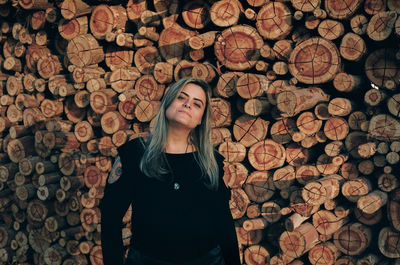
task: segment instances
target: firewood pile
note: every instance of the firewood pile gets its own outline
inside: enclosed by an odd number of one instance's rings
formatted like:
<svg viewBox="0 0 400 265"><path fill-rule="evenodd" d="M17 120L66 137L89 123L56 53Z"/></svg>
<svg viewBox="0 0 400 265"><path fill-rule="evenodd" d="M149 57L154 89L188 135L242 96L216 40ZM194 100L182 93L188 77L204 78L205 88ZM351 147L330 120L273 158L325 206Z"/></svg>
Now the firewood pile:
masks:
<svg viewBox="0 0 400 265"><path fill-rule="evenodd" d="M400 264L400 191L398 174L400 155L400 92L400 0L219 0L178 1L174 0L94 2L79 0L0 0L0 86L0 264L102 264L99 203L119 146L132 138L147 134L165 92L174 81L189 76L205 79L213 89L213 143L225 159L225 181L232 191L230 206L235 220L243 264L288 264L351 265ZM128 212L123 233L126 245L130 236Z"/></svg>

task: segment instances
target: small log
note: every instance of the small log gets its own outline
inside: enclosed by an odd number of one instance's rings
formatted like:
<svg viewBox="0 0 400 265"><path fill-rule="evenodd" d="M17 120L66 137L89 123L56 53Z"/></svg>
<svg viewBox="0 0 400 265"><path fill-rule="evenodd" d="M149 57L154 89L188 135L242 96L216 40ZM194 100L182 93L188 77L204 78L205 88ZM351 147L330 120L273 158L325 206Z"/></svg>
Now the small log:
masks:
<svg viewBox="0 0 400 265"><path fill-rule="evenodd" d="M377 190L374 191L366 195L359 198L357 202L357 207L365 213L370 214L372 214L387 203L387 193Z"/></svg>
<svg viewBox="0 0 400 265"><path fill-rule="evenodd" d="M105 55L105 59L106 65L111 69L109 70L114 71L121 68L126 68L131 66L132 65L134 52L131 50L120 48L116 46L108 46Z"/></svg>
<svg viewBox="0 0 400 265"><path fill-rule="evenodd" d="M243 227L246 231L250 231L255 230L264 229L268 226L268 222L263 218L256 218L252 219L249 219L245 221L244 220Z"/></svg>
<svg viewBox="0 0 400 265"><path fill-rule="evenodd" d="M262 263L269 263L270 255L270 251L265 247L261 245L253 245L245 249L244 254L244 261L249 265L254 265Z"/></svg>
<svg viewBox="0 0 400 265"><path fill-rule="evenodd" d="M200 78L205 80L207 82L212 82L212 81L216 76L215 70L213 65L209 63L203 63L205 64L197 63L199 64L195 64L192 70L192 76L196 78Z"/></svg>
<svg viewBox="0 0 400 265"><path fill-rule="evenodd" d="M307 183L302 190L302 197L304 201L311 205L322 205L325 201L333 199L339 195L340 189L340 182L334 174L329 176L325 177L316 181L310 182Z"/></svg>
<svg viewBox="0 0 400 265"><path fill-rule="evenodd" d="M333 79L337 72L339 72L341 63L339 52L333 43L323 38L315 37L303 41L299 44L297 44L290 56L289 61L289 72L301 82L308 84L316 84L328 82Z"/></svg>
<svg viewBox="0 0 400 265"><path fill-rule="evenodd" d="M104 39L107 33L113 31L117 31L119 30L124 31L127 20L127 16L126 9L120 5L111 5L113 6L102 4L95 7L92 12L90 20L90 29L94 37L98 39Z"/></svg>
<svg viewBox="0 0 400 265"><path fill-rule="evenodd" d="M21 72L22 70L22 65L20 59L13 57L9 56L11 57L7 57L2 63L2 65L5 70L17 72Z"/></svg>
<svg viewBox="0 0 400 265"><path fill-rule="evenodd" d="M71 20L75 18L75 17L79 17L83 15L89 14L91 13L93 8L87 4L83 1L79 0L67 0L62 2L61 7L61 15L67 20Z"/></svg>
<svg viewBox="0 0 400 265"><path fill-rule="evenodd" d="M214 51L216 56L219 61L228 68L234 70L243 70L252 68L256 64L259 57L259 50L263 45L264 43L261 37L254 28L246 25L237 25L239 26L234 26L222 32L218 40L214 45ZM236 40L238 39L242 40L239 42ZM243 50L247 52L243 53Z"/></svg>
<svg viewBox="0 0 400 265"><path fill-rule="evenodd" d="M365 72L369 80L373 83L379 87L384 87L393 90L395 86L399 84L398 78L400 75L399 66L396 60L395 50L388 48L382 48L374 51L370 53L365 62ZM390 65L392 70L386 69ZM390 71L393 74L389 74Z"/></svg>
<svg viewBox="0 0 400 265"><path fill-rule="evenodd" d="M252 219L253 218L259 217L261 214L261 210L259 204L252 204L250 205L249 205L246 211L246 215L247 217Z"/></svg>
<svg viewBox="0 0 400 265"><path fill-rule="evenodd" d="M248 155L248 159L250 163L255 169L260 170L267 170L279 167L283 165L286 156L284 147L280 144L272 140L268 139L267 140L261 141L255 144L250 147Z"/></svg>
<svg viewBox="0 0 400 265"><path fill-rule="evenodd" d="M371 89L367 91L364 96L364 101L370 106L377 106L383 102L386 98L386 93L380 90L375 89ZM389 105L389 102L388 103Z"/></svg>
<svg viewBox="0 0 400 265"><path fill-rule="evenodd" d="M316 87L311 87L313 88L302 89L291 91L283 91L278 94L277 99L277 106L279 110L285 113L285 115L294 116L300 112L311 108L321 101L329 101L329 95L325 94L321 89Z"/></svg>
<svg viewBox="0 0 400 265"><path fill-rule="evenodd" d="M211 21L216 25L220 27L228 27L237 24L240 16L240 13L243 12L243 8L240 2L235 0L235 1L222 0L222 1L215 2L210 8L209 12Z"/></svg>
<svg viewBox="0 0 400 265"><path fill-rule="evenodd" d="M342 118L338 117L330 117L326 122L324 126L324 132L327 138L328 138L335 141L337 140L341 140L345 139L349 131L349 127L347 122Z"/></svg>
<svg viewBox="0 0 400 265"><path fill-rule="evenodd" d="M164 28L160 34L158 45L159 49L154 48L158 54L158 49L162 57L169 63L175 65L182 59L183 55L187 48L186 43L189 38L196 35L194 31L188 30L182 27L178 24L174 22L170 27ZM146 72L146 74L151 74L151 72ZM162 60L160 58L157 62ZM136 59L137 52L135 55Z"/></svg>
<svg viewBox="0 0 400 265"><path fill-rule="evenodd" d="M104 53L103 49L99 45L96 39L90 34L84 34L76 37L69 41L67 48L67 55L70 62L75 65L79 67L84 67L89 65L96 64L104 60Z"/></svg>
<svg viewBox="0 0 400 265"><path fill-rule="evenodd" d="M194 66L198 63L185 60L181 60L176 66L174 70L174 79L177 80L187 77L191 77L192 75Z"/></svg>
<svg viewBox="0 0 400 265"><path fill-rule="evenodd" d="M290 54L293 50L293 42L289 40L283 39L284 40L279 40L274 44L273 48L272 48L276 58L283 60L287 60L289 58Z"/></svg>
<svg viewBox="0 0 400 265"><path fill-rule="evenodd" d="M398 216L400 209L400 205L399 201L391 200L388 204L388 218L394 229L395 228L398 232L400 229L400 221L398 217Z"/></svg>
<svg viewBox="0 0 400 265"><path fill-rule="evenodd" d="M273 183L276 188L281 190L289 188L293 183L295 179L295 172L293 166L288 165L288 166L283 167L276 170L273 175Z"/></svg>
<svg viewBox="0 0 400 265"><path fill-rule="evenodd" d="M318 233L311 223L305 222L298 227L292 232L287 232L282 233L279 239L279 244L281 249L287 256L295 258L301 256L315 246L318 242Z"/></svg>
<svg viewBox="0 0 400 265"><path fill-rule="evenodd" d="M347 255L359 255L368 247L371 242L371 232L370 228L359 223L353 223L353 224L342 226L338 231L334 233L334 243L337 248L342 252Z"/></svg>
<svg viewBox="0 0 400 265"><path fill-rule="evenodd" d="M360 197L365 195L369 193L370 192L372 188L370 183L368 179L364 178L356 178L358 179L348 180L343 183L341 190L342 194L349 200L353 202L356 202Z"/></svg>
<svg viewBox="0 0 400 265"><path fill-rule="evenodd" d="M279 143L284 144L290 142L292 138L292 136L296 129L297 128L295 123L293 120L286 118L279 120L273 124L272 125L270 129L271 138L275 141Z"/></svg>
<svg viewBox="0 0 400 265"><path fill-rule="evenodd" d="M259 116L259 115L267 113L270 107L270 105L269 101L265 98L254 98L246 101L244 105L244 112L249 115L254 116Z"/></svg>
<svg viewBox="0 0 400 265"><path fill-rule="evenodd" d="M105 113L109 111L115 110L117 106L117 101L116 94L113 90L109 89L105 89L97 91L96 91L90 94L90 105L94 112L101 114Z"/></svg>
<svg viewBox="0 0 400 265"><path fill-rule="evenodd" d="M239 77L239 73L233 72L227 72L220 75L217 85L214 89L214 93L219 96L221 97L228 98L232 96L236 93L236 87L237 81Z"/></svg>
<svg viewBox="0 0 400 265"><path fill-rule="evenodd" d="M233 219L238 219L244 216L247 208L250 203L249 199L246 193L241 189L232 189L231 192L231 198L229 204Z"/></svg>
<svg viewBox="0 0 400 265"><path fill-rule="evenodd" d="M184 5L182 15L184 21L189 27L197 29L202 29L206 27L210 20L210 18L208 15L209 10L209 6L205 3L201 2L191 1L187 3Z"/></svg>
<svg viewBox="0 0 400 265"><path fill-rule="evenodd" d="M198 35L189 38L188 43L191 48L195 50L199 50L213 45L215 41L216 35L219 32L217 31L208 31L208 32Z"/></svg>
<svg viewBox="0 0 400 265"><path fill-rule="evenodd" d="M304 148L304 147L294 143L290 143L286 148L286 161L289 165L297 167L306 164L309 159L309 153L308 149Z"/></svg>
<svg viewBox="0 0 400 265"><path fill-rule="evenodd" d="M63 19L59 20L58 26L58 30L60 34L63 38L67 40L71 40L79 35L87 34L88 32L88 18L87 16L83 16L70 20L65 20Z"/></svg>
<svg viewBox="0 0 400 265"><path fill-rule="evenodd" d="M275 80L277 81L273 81L266 90L267 97L270 103L274 105L278 104L277 103L276 99L278 94L283 91L292 91L298 89L294 86L289 84L289 82L285 80Z"/></svg>
<svg viewBox="0 0 400 265"><path fill-rule="evenodd" d="M370 20L368 24L366 34L372 39L376 41L381 41L387 39L391 33L394 25L397 18L397 13L394 11L389 11L387 12L380 12L375 14Z"/></svg>
<svg viewBox="0 0 400 265"><path fill-rule="evenodd" d="M376 150L376 143L374 142L370 142L363 144L359 145L357 151L360 156L360 157L365 158L369 158L373 156L375 154Z"/></svg>
<svg viewBox="0 0 400 265"><path fill-rule="evenodd" d="M157 113L161 103L160 101L152 101L142 100L137 103L137 104L134 111L135 115L135 116L139 121L143 122L147 122L153 119Z"/></svg>
<svg viewBox="0 0 400 265"><path fill-rule="evenodd" d="M224 181L227 186L231 188L241 188L245 181L247 177L249 172L248 171L241 163L230 163L224 166Z"/></svg>
<svg viewBox="0 0 400 265"><path fill-rule="evenodd" d="M242 226L237 226L235 227L239 243L245 245L252 245L260 243L263 237L262 230L256 230L248 231L244 230Z"/></svg>
<svg viewBox="0 0 400 265"><path fill-rule="evenodd" d="M228 141L220 144L218 150L219 153L225 157L226 162L242 162L246 156L246 148L243 144L236 142L228 142Z"/></svg>
<svg viewBox="0 0 400 265"><path fill-rule="evenodd" d="M338 218L333 212L326 210L321 210L315 213L314 213L312 221L314 226L315 226L317 231L322 235L330 235L334 233L342 227L348 220L345 218Z"/></svg>
<svg viewBox="0 0 400 265"><path fill-rule="evenodd" d="M266 39L275 40L284 39L290 32L292 28L292 16L291 12L287 6L283 3L279 2L275 3L269 2L263 6L260 10L257 15L257 20L256 24L258 32Z"/></svg>
<svg viewBox="0 0 400 265"><path fill-rule="evenodd" d="M348 0L341 3L334 2L336 1L334 0L327 0L325 3L325 9L329 16L338 19L347 19L353 15L361 4L362 2L363 1L357 0Z"/></svg>
<svg viewBox="0 0 400 265"><path fill-rule="evenodd" d="M254 171L247 179L244 186L244 190L248 196L249 199L255 202L260 203L264 202L270 199L274 194L274 190L275 190L272 178L269 173L258 171Z"/></svg>
<svg viewBox="0 0 400 265"><path fill-rule="evenodd" d="M109 134L112 134L122 129L127 129L129 125L119 112L115 111L111 111L106 113L102 115L101 120L101 124L103 131Z"/></svg>
<svg viewBox="0 0 400 265"><path fill-rule="evenodd" d="M365 55L366 51L366 46L365 42L359 35L352 33L347 33L342 39L339 50L342 57L348 60L353 61L358 61Z"/></svg>
<svg viewBox="0 0 400 265"><path fill-rule="evenodd" d="M317 245L312 248L308 253L308 258L311 264L315 265L316 264L321 264L321 259L326 264L334 264L337 259L340 255L341 253L333 243L329 242L324 242L322 243Z"/></svg>
<svg viewBox="0 0 400 265"><path fill-rule="evenodd" d="M387 101L387 106L390 113L396 117L400 117L400 94L394 94L396 95L392 95Z"/></svg>
<svg viewBox="0 0 400 265"><path fill-rule="evenodd" d="M229 102L221 98L212 98L211 100L212 116L212 128L218 127L229 126L231 123L231 107Z"/></svg>
<svg viewBox="0 0 400 265"><path fill-rule="evenodd" d="M381 222L382 218L382 213L381 209L380 209L372 214L369 214L365 213L356 207L354 209L354 215L358 221L359 221L362 223L370 226L378 223Z"/></svg>
<svg viewBox="0 0 400 265"><path fill-rule="evenodd" d="M146 46L148 47L141 48L137 50L134 56L134 61L135 65L139 71L143 74L151 74L153 71L156 64L161 61L161 60L160 56L156 47L152 46Z"/></svg>
<svg viewBox="0 0 400 265"><path fill-rule="evenodd" d="M399 122L395 119L388 115L383 114L380 114L373 116L370 121L369 124L368 132L371 137L378 140L387 141L397 140L400 139L400 134L399 130L400 126Z"/></svg>
<svg viewBox="0 0 400 265"><path fill-rule="evenodd" d="M294 213L286 219L285 220L285 227L287 231L292 232L297 228L306 220L310 217L308 216L303 216L298 213Z"/></svg>
<svg viewBox="0 0 400 265"><path fill-rule="evenodd" d="M357 88L360 84L361 80L359 76L350 75L346 73L338 73L333 80L333 84L338 91L344 92L348 92L352 91ZM341 46L340 49L342 57L348 60L350 60L354 58L349 58L348 52L349 53L348 49L353 49L354 45L356 45L357 44L352 44L352 46L348 46L351 48L346 48ZM347 35L343 37L342 42L343 44L343 41ZM346 51L342 52L342 49Z"/></svg>
<svg viewBox="0 0 400 265"><path fill-rule="evenodd" d="M264 139L265 139L268 129L269 122L266 121L258 117L254 119L252 116L246 115L241 115L235 122L233 128L233 134L236 140L241 143L247 147L249 147L254 144Z"/></svg>
<svg viewBox="0 0 400 265"><path fill-rule="evenodd" d="M274 223L279 221L282 215L281 212L281 206L275 202L270 201L268 202L264 202L261 207L261 213L262 217L268 221L270 223Z"/></svg>
<svg viewBox="0 0 400 265"><path fill-rule="evenodd" d="M225 141L232 141L231 132L226 128L212 128L211 131L211 140L213 145L217 145Z"/></svg>
<svg viewBox="0 0 400 265"><path fill-rule="evenodd" d="M154 67L154 71L153 75L154 77L157 81L158 82L162 84L170 83L173 79L173 65L169 63L165 62L157 62Z"/></svg>
<svg viewBox="0 0 400 265"><path fill-rule="evenodd" d="M295 174L296 179L299 183L304 185L305 184L308 182L316 180L320 175L320 173L315 165L302 165L296 169L296 176Z"/></svg>
<svg viewBox="0 0 400 265"><path fill-rule="evenodd" d="M352 111L353 110L353 106L354 104L349 100L350 99L337 97L330 100L328 107L328 111L331 115L336 116L345 116L349 115Z"/></svg>
<svg viewBox="0 0 400 265"><path fill-rule="evenodd" d="M314 114L311 112L302 112L304 113L300 114L296 121L296 124L299 130L306 135L312 135L319 131L322 125L322 121L316 118Z"/></svg>
<svg viewBox="0 0 400 265"><path fill-rule="evenodd" d="M389 227L385 227L381 229L379 233L378 244L379 249L383 255L389 258L399 258L400 254L398 253L399 245L400 234L398 231L394 231Z"/></svg>
<svg viewBox="0 0 400 265"><path fill-rule="evenodd" d="M344 27L342 23L341 22L329 19L324 19L318 26L318 32L320 36L326 39L330 40L334 40L340 37L344 34Z"/></svg>
<svg viewBox="0 0 400 265"><path fill-rule="evenodd" d="M275 62L272 67L273 72L278 75L286 75L288 72L288 67L287 63L282 61L277 61L279 62Z"/></svg>

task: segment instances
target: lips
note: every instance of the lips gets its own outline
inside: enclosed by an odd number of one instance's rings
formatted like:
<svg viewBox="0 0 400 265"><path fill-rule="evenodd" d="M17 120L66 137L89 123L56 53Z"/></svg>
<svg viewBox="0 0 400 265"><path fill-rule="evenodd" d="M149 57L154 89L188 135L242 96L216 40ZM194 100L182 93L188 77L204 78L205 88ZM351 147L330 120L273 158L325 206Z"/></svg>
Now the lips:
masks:
<svg viewBox="0 0 400 265"><path fill-rule="evenodd" d="M189 116L190 117L191 117L190 113L187 113L189 112L182 110L177 111L185 114Z"/></svg>

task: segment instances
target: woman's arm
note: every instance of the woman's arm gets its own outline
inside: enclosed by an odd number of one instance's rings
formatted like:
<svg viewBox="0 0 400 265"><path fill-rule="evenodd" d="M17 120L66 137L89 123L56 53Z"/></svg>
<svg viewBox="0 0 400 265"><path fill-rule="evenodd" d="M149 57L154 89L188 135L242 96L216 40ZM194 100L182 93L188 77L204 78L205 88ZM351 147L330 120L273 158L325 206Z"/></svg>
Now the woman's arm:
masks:
<svg viewBox="0 0 400 265"><path fill-rule="evenodd" d="M127 175L122 172L122 166L120 157L118 156L109 175L103 197L100 203L101 217L101 239L104 265L122 265L124 258L124 251L122 237L122 219L128 208L131 202L131 193L129 190L132 186Z"/></svg>
<svg viewBox="0 0 400 265"><path fill-rule="evenodd" d="M223 157L219 155L217 158L218 165L220 170L219 171L218 201L217 206L218 236L218 241L221 247L223 256L226 264L229 265L240 265L239 247L233 218L230 209L229 205L229 201L231 196L231 192L226 186L223 180Z"/></svg>

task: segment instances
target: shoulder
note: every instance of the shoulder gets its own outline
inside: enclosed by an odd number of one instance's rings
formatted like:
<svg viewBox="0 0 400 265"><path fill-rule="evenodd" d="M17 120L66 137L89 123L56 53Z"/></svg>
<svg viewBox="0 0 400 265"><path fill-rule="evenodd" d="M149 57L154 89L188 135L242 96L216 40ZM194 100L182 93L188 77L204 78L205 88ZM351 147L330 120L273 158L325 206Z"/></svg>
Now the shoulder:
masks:
<svg viewBox="0 0 400 265"><path fill-rule="evenodd" d="M123 156L127 154L133 154L130 152L134 152L135 153L139 151L144 150L145 144L145 139L142 137L138 137L133 139L132 139L122 145L117 148L119 157L120 156Z"/></svg>

